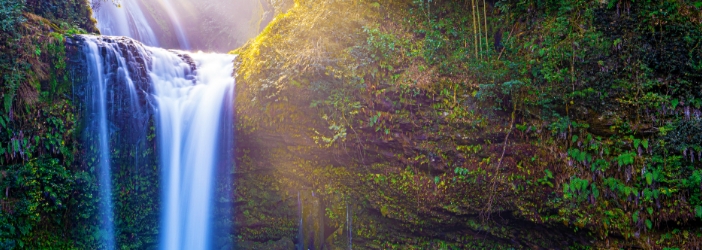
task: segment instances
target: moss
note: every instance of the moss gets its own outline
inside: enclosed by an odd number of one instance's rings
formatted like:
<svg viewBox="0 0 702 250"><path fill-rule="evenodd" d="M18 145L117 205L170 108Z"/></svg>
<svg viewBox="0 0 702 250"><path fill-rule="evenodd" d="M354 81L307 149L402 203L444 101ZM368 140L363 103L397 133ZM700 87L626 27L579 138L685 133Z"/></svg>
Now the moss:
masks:
<svg viewBox="0 0 702 250"><path fill-rule="evenodd" d="M97 30L90 18L90 9L85 1L3 1L2 6L8 6L13 2L18 4L21 13L13 27L0 35L0 73L4 76L0 81L0 92L3 102L0 115L0 164L4 177L0 185L3 191L0 220L3 225L0 235L0 248L6 249L27 248L61 248L65 249L94 248L94 243L87 235L93 232L88 229L89 219L96 212L92 195L96 191L95 182L84 168L73 164L79 157L80 112L71 99L72 75L67 71L66 63L68 56L64 47L67 35Z"/></svg>
<svg viewBox="0 0 702 250"><path fill-rule="evenodd" d="M298 1L286 13L280 13L258 37L231 53L237 54L237 157L234 222L238 230L231 240L243 248L295 244L347 248L350 235L355 248L371 249L482 248L630 248L699 247L701 234L697 227L702 213L699 128L700 95L700 8L682 0L648 4L609 1L541 1L480 3L482 14L465 1ZM95 30L85 2L28 1L16 32L1 34L4 114L0 116L0 160L3 164L1 185L12 194L2 200L4 211L22 210L15 217L1 216L0 247L43 247L49 245L73 248L96 248L94 192L97 188L88 165L71 164L89 159L88 149L77 143L81 116L69 94L70 76L64 64L76 51L62 51L65 34ZM113 157L124 161L116 177L122 245L137 248L155 247L156 166L150 141L142 150L126 147L115 151ZM139 153L152 161L139 170L127 160Z"/></svg>
<svg viewBox="0 0 702 250"><path fill-rule="evenodd" d="M659 247L696 246L698 239L688 234L687 241L674 234L697 224L697 190L681 183L697 183L695 172L701 161L686 160L697 143L693 130L699 90L688 83L699 80L692 66L699 60L700 50L689 40L699 35L699 12L686 2L674 1L652 6L627 3L563 2L548 4L538 1L478 5L486 10L478 14L468 3L445 1L418 4L401 1L340 3L329 1L310 2L300 1L288 13L278 16L260 36L234 53L239 54L237 111L239 131L248 135L241 142L283 134L281 140L260 142L249 156L253 159L276 158L251 167L277 173L297 191L306 186L335 198L335 192L358 205L354 219L358 243L370 248L424 246L407 235L431 238L450 234L445 228L460 228L458 235L473 235L502 246L564 246L624 247L647 246L655 238ZM470 19L473 15L483 21L480 33ZM671 10L670 16L659 16L655 8ZM462 243L461 239L453 238L440 244ZM339 221L330 217L327 223L339 227ZM669 52L671 46L688 52ZM382 247L383 238L394 243ZM508 214L512 223L501 223ZM658 48L652 55L644 48ZM672 35L676 30L687 30L680 35ZM682 80L664 80L676 75ZM338 200L326 206L339 207ZM676 221L675 227L662 224ZM337 9L353 10L338 14ZM304 159L302 164L289 164Z"/></svg>

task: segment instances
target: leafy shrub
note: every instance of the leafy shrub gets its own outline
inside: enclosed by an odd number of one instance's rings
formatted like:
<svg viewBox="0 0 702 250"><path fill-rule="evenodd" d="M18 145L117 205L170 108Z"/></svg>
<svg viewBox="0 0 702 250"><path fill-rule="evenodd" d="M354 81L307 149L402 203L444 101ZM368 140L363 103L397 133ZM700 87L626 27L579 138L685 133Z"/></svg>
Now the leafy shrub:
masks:
<svg viewBox="0 0 702 250"><path fill-rule="evenodd" d="M25 17L22 17L22 11L25 5L26 0L0 0L0 28L4 32L14 32L19 24L25 21Z"/></svg>

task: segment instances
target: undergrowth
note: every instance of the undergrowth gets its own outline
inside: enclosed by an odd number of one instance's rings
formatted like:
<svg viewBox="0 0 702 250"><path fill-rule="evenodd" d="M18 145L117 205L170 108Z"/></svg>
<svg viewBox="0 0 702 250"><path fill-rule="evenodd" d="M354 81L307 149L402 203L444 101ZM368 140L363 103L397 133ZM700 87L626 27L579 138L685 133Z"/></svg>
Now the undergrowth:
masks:
<svg viewBox="0 0 702 250"><path fill-rule="evenodd" d="M241 55L238 73L240 129L251 133L262 128L299 132L313 140L320 149L354 163L331 162L368 179L363 186L380 194L357 193L371 208L381 212L382 216L400 221L410 230L455 222L436 211L450 211L454 216L477 214L487 226L498 220L491 215L508 212L520 219L551 228L568 227L571 234L594 240L597 247L699 247L701 232L694 227L700 220L700 143L699 133L702 98L699 70L702 35L700 3L689 1L425 1L324 1L312 3L300 0L290 12L279 16L258 38L235 52ZM526 236L519 240L548 247L549 241L538 242ZM572 240L570 244L592 245L587 240ZM343 14L333 11L340 8L354 10ZM503 233L489 230L493 236L504 237ZM304 123L302 130L289 124ZM413 178L397 176L409 172Z"/></svg>

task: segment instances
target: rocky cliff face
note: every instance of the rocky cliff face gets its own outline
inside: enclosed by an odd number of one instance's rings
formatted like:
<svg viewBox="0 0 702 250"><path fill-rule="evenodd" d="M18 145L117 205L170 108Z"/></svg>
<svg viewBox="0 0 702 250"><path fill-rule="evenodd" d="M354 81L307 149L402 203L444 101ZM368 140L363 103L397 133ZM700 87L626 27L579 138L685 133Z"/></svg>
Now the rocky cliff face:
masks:
<svg viewBox="0 0 702 250"><path fill-rule="evenodd" d="M507 33L492 36L488 49L472 47L478 34L467 16L478 14L467 2L435 1L429 6L413 1L300 1L288 12L277 17L258 37L239 50L237 74L235 197L222 199L221 205L235 207L233 221L235 232L221 235L241 249L349 249L468 249L593 247L598 248L699 248L701 231L698 226L702 213L700 157L700 54L700 7L680 0L645 4L621 1L560 1L556 6L539 1L505 2L501 10L489 0L482 15L504 18L506 25L489 18L490 26ZM1 87L4 101L17 88L20 98L9 101L0 119L0 190L4 190L0 218L0 248L22 247L100 248L101 232L96 227L95 146L90 136L95 128L90 101L96 89L85 78L86 67L81 37L63 38L63 28L49 19L27 13L26 34L16 41L3 33L3 43L17 42L19 48L17 64L4 64L3 73L22 70L26 75L7 74ZM108 53L129 59L121 74L110 74L108 94L109 118L117 122L110 124L117 224L120 245L129 248L156 248L158 235L159 171L155 155L153 117L146 72L149 56L136 56L139 44L124 38L100 38L107 71L118 72L116 59ZM133 75L136 92L130 92L123 73ZM74 22L89 31L86 16ZM28 1L44 10L54 5Z"/></svg>
<svg viewBox="0 0 702 250"><path fill-rule="evenodd" d="M64 45L66 37L77 33L97 32L87 1L21 1L10 0L2 2L2 31L0 37L0 93L3 105L0 114L0 172L3 177L0 183L0 189L4 190L0 200L2 207L0 215L0 249L76 248L93 249L99 247L95 225L96 188L92 170L81 164L74 164L85 155L80 150L80 127L82 115L77 98L72 94L75 87L73 80L79 77L67 66L68 56Z"/></svg>
<svg viewBox="0 0 702 250"><path fill-rule="evenodd" d="M160 177L155 136L154 104L151 95L153 91L148 74L151 59L144 52L143 45L131 39L122 37L98 37L97 42L105 77L106 116L108 123L109 142L114 204L117 245L139 248L152 248L157 246L159 221L160 201L161 194L159 189ZM66 39L66 49L69 60L67 69L72 72L74 87L73 98L82 115L80 135L81 141L77 163L87 169L100 169L99 145L98 104L100 96L99 84L90 80L87 56L92 56L86 52L86 36L74 36Z"/></svg>
<svg viewBox="0 0 702 250"><path fill-rule="evenodd" d="M249 241L292 239L300 246L322 249L346 249L350 244L359 249L415 248L438 248L450 246L461 248L534 247L552 247L585 243L589 238L582 233L570 233L561 226L538 223L537 204L547 199L553 188L546 185L526 188L526 181L507 180L522 172L543 173L545 166L555 160L516 133L509 137L510 113L502 113L488 126L467 119L458 123L450 122L447 113L436 113L433 106L447 101L422 88L404 92L380 83L398 71L364 71L363 56L364 35L359 31L377 21L372 3L363 4L299 2L297 6L270 25L265 33L239 51L241 62L238 75L237 98L238 131L237 194L240 200L236 207L241 237ZM408 69L408 78L443 81L425 72L423 77ZM460 106L478 107L478 99L461 97ZM540 156L541 164L530 164L523 159ZM503 161L498 175L489 163ZM412 105L400 107L401 96L412 100ZM408 6L398 4L385 7L401 9ZM489 115L476 108L475 113ZM464 169L461 173L454 172L457 167ZM399 117L400 112L410 117Z"/></svg>
<svg viewBox="0 0 702 250"><path fill-rule="evenodd" d="M593 247L598 248L699 247L700 197L699 161L689 151L701 145L696 133L700 120L694 115L702 102L699 85L690 89L699 76L689 65L698 64L702 52L689 38L702 36L698 8L686 3L663 3L659 6L594 1L560 2L554 5L536 1L512 3L437 1L432 3L403 1L381 2L297 1L295 7L272 22L261 35L233 53L240 54L237 78L238 185L237 221L242 228L238 235L245 242L292 239L300 246L346 250L349 243L360 249L469 249ZM654 13L664 7L675 13L663 18ZM673 25L661 30L648 29L663 22ZM667 50L684 47L688 52L678 53ZM659 37L655 46L645 37ZM324 211L324 216L316 220L317 211ZM658 48L653 53L641 48ZM644 105L641 98L654 102Z"/></svg>
<svg viewBox="0 0 702 250"><path fill-rule="evenodd" d="M218 138L199 144L185 142L172 145L168 143L178 140L157 140L166 136L181 136L180 132L167 130L175 125L161 122L184 122L182 126L190 129L182 132L192 133L194 137L186 137L180 141L198 140L201 133L192 132L193 128L202 128L193 125L191 120L162 120L169 108L177 109L190 104L202 104L191 99L172 106L157 101L157 98L173 98L173 96L162 96L177 91L184 93L196 92L195 85L201 84L211 86L219 83L207 82L208 78L203 76L208 69L203 60L196 62L193 58L199 55L148 47L135 40L124 37L92 36L79 35L68 38L65 44L70 60L67 68L77 76L73 81L75 102L82 114L80 154L76 164L95 172L99 178L105 177L103 170L109 165L111 176L111 197L102 189L97 202L102 205L105 199L112 199L113 207L102 208L98 213L109 213L110 209L114 210L114 216L109 215L102 217L102 222L114 217L115 245L130 248L157 248L164 234L162 219L170 207L161 206L164 194L181 194L186 187L176 185L171 193L160 184L174 171L179 175L208 174L208 170L201 165L208 160L213 162L209 171L215 171L212 183L208 184L201 181L180 181L192 184L194 188L211 186L216 189L211 195L216 198L199 202L212 202L203 218L218 218L213 224L211 234L207 234L213 247L229 249L233 246L231 227L232 185L230 180L233 154L232 149L232 136L231 108L225 104L230 103L232 96L226 96L212 105L224 105L216 115L209 128L219 129ZM171 159L162 155L174 147L184 154L192 154L192 150L177 148L192 146L197 147L212 147L213 151L205 150L201 157L170 164L162 162ZM223 71L220 77L232 83L229 72ZM191 169L185 170L175 167L186 162ZM179 208L182 212L172 216L190 215L187 209ZM98 178L96 185L104 187L107 181ZM224 63L231 63L233 56L224 55ZM159 91L172 85L184 88ZM179 203L189 205L194 203L187 200ZM208 111L196 108L195 113ZM183 157L174 153L173 157ZM104 145L104 136L108 145Z"/></svg>

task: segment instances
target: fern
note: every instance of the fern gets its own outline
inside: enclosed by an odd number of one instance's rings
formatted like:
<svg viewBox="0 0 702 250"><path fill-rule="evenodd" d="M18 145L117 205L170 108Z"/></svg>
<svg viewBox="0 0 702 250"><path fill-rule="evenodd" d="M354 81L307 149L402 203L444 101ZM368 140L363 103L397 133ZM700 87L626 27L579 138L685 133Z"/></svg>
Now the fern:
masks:
<svg viewBox="0 0 702 250"><path fill-rule="evenodd" d="M21 23L25 21L21 14L25 4L25 0L0 0L0 28L4 32L14 32L19 23Z"/></svg>
<svg viewBox="0 0 702 250"><path fill-rule="evenodd" d="M20 83L24 76L15 70L13 70L12 73L3 77L6 87L5 93L3 95L3 102L5 111L9 113L11 109L13 101Z"/></svg>

